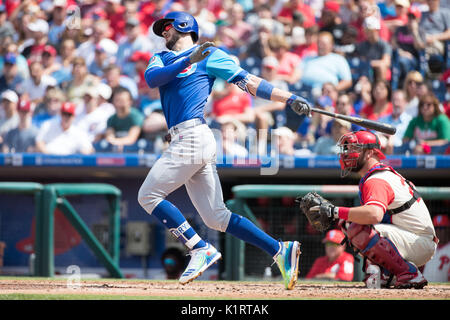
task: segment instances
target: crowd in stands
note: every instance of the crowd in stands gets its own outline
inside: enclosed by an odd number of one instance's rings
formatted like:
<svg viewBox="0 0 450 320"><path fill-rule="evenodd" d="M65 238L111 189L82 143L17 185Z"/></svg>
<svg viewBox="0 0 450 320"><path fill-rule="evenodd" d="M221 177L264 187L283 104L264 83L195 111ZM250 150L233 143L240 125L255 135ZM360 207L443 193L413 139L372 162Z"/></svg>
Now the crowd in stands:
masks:
<svg viewBox="0 0 450 320"><path fill-rule="evenodd" d="M168 129L163 115L158 89L149 88L143 75L151 56L165 49L164 39L152 33L152 23L171 11L188 11L198 20L200 32L199 42L214 41L216 46L230 54L245 70L269 80L274 86L308 98L314 107L392 124L398 129L394 136L380 136L383 149L387 154L450 154L450 7L448 1L436 0L157 0L148 1L128 0L0 0L0 144L3 152L33 152L65 155L74 153L89 154L97 152L161 152L168 144L162 140ZM361 127L315 113L311 118L298 116L283 104L257 98L218 78L207 104L205 118L210 126L218 131L218 145L226 155L246 156L253 153L266 154L270 150L289 155L331 155L337 153L336 142L342 134Z"/></svg>

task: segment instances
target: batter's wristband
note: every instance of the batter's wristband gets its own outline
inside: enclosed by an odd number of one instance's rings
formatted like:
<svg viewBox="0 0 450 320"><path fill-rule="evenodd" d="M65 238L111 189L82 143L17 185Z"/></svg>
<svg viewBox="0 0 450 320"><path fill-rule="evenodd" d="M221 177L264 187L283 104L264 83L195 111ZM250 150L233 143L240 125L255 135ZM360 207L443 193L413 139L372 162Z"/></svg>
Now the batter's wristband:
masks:
<svg viewBox="0 0 450 320"><path fill-rule="evenodd" d="M350 208L346 207L338 207L338 216L339 218L344 220L348 220L349 212Z"/></svg>
<svg viewBox="0 0 450 320"><path fill-rule="evenodd" d="M256 93L256 96L267 100L270 100L274 86L267 81L263 79L258 86Z"/></svg>
<svg viewBox="0 0 450 320"><path fill-rule="evenodd" d="M290 105L297 99L295 98L299 98L294 94L291 95L291 96L286 102L287 105Z"/></svg>

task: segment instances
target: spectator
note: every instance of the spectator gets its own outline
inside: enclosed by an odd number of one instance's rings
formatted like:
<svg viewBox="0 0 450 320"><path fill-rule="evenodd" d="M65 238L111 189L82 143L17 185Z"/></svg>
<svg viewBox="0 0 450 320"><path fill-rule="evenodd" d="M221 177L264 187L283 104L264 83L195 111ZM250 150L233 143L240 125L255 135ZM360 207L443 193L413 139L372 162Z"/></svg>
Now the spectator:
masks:
<svg viewBox="0 0 450 320"><path fill-rule="evenodd" d="M351 123L340 119L336 119L331 121L331 135L324 135L319 137L316 142L313 148L313 153L316 155L336 155L339 153L339 149L337 146L339 139L345 134L351 131Z"/></svg>
<svg viewBox="0 0 450 320"><path fill-rule="evenodd" d="M439 101L434 94L431 93L421 98L419 102L419 115L411 120L405 132L403 140L404 143L408 143L414 139L416 145L412 148L413 154L427 154L431 153L433 147L446 146L450 139L450 121L446 115L441 113Z"/></svg>
<svg viewBox="0 0 450 320"><path fill-rule="evenodd" d="M93 86L88 88L83 97L82 111L76 116L74 123L77 126L87 134L91 143L95 143L99 141L106 130L107 121L114 113L114 109L99 108L99 94L97 86Z"/></svg>
<svg viewBox="0 0 450 320"><path fill-rule="evenodd" d="M108 21L112 31L109 36L112 40L117 41L125 34L125 22L126 24L125 15L125 7L122 5L120 0L107 0L105 5L104 10L106 14L107 21Z"/></svg>
<svg viewBox="0 0 450 320"><path fill-rule="evenodd" d="M62 38L62 35L66 28L67 11L66 8L67 4L67 0L53 0L53 7L51 11L51 22L49 27L48 40L49 44L53 46L58 46Z"/></svg>
<svg viewBox="0 0 450 320"><path fill-rule="evenodd" d="M392 125L396 128L396 133L393 135L387 136L387 144L385 148L385 153L389 154L393 154L395 147L400 148L403 144L403 137L407 127L412 119L412 116L405 112L406 105L406 101L405 94L403 90L395 90L392 95L392 114L384 116L379 118L378 121Z"/></svg>
<svg viewBox="0 0 450 320"><path fill-rule="evenodd" d="M213 103L211 115L212 120L215 122L215 126L220 125L232 119L239 121L245 125L253 123L255 120L255 115L252 106L252 98L249 94L241 90L236 86L227 82L223 90L213 92L212 99Z"/></svg>
<svg viewBox="0 0 450 320"><path fill-rule="evenodd" d="M281 127L272 131L271 156L283 155L286 156L306 156L311 155L311 151L308 149L297 149L294 147L297 139L297 135L292 130L287 127Z"/></svg>
<svg viewBox="0 0 450 320"><path fill-rule="evenodd" d="M443 104L444 110L444 112L450 120L450 69L443 74L442 81L445 83L446 87L445 99Z"/></svg>
<svg viewBox="0 0 450 320"><path fill-rule="evenodd" d="M48 40L48 35L49 29L48 22L43 19L36 19L36 20L27 25L27 27L31 32L31 38L27 39L22 45L19 49L20 53L29 60L37 59L42 53L43 48L47 44Z"/></svg>
<svg viewBox="0 0 450 320"><path fill-rule="evenodd" d="M60 64L56 62L57 51L54 47L50 45L46 45L43 49L40 60L44 69L42 74L50 76L54 78L54 74L56 74L61 69L61 65Z"/></svg>
<svg viewBox="0 0 450 320"><path fill-rule="evenodd" d="M273 35L268 40L268 45L271 52L276 58L279 62L279 65L277 69L277 79L282 80L290 84L296 83L300 78L300 70L297 68L301 60L299 56L289 51L290 47L284 36L278 35Z"/></svg>
<svg viewBox="0 0 450 320"><path fill-rule="evenodd" d="M104 70L111 64L115 63L116 59L114 48L108 47L108 42L100 41L100 43L96 45L94 59L88 67L88 72L98 77L104 77Z"/></svg>
<svg viewBox="0 0 450 320"><path fill-rule="evenodd" d="M99 81L94 75L89 74L85 60L81 57L78 57L73 60L72 80L63 86L65 90L68 100L76 104L83 102L83 97L88 88L96 85Z"/></svg>
<svg viewBox="0 0 450 320"><path fill-rule="evenodd" d="M51 75L56 79L58 86L65 82L69 82L72 78L72 63L76 56L76 52L75 48L76 44L73 39L64 39L59 47L60 54L55 56L55 62L60 65L60 68Z"/></svg>
<svg viewBox="0 0 450 320"><path fill-rule="evenodd" d="M24 80L29 78L29 64L26 58L19 53L17 43L13 42L11 38L8 37L3 39L4 41L2 47L2 54L3 54L0 58L0 75L1 73L1 69L5 68L4 67L5 57L8 55L15 57L15 63L18 69L18 73Z"/></svg>
<svg viewBox="0 0 450 320"><path fill-rule="evenodd" d="M37 152L48 154L67 155L79 153L84 154L90 154L94 152L94 150L87 134L74 125L73 124L75 117L75 111L76 107L74 103L66 102L62 104L60 111L60 116L45 122L39 130L36 140L36 146Z"/></svg>
<svg viewBox="0 0 450 320"><path fill-rule="evenodd" d="M351 87L352 81L351 73L349 65L345 58L337 54L332 52L333 48L333 38L331 34L327 32L321 32L318 37L318 56L314 57L308 57L302 60L300 65L301 73L301 82L314 88L322 88L324 82L330 82L334 84L338 91L343 91Z"/></svg>
<svg viewBox="0 0 450 320"><path fill-rule="evenodd" d="M444 53L445 51L444 42L450 40L450 10L444 8L440 8L440 0L425 0L429 7L429 11L423 13L419 25L419 29L422 34L422 42L421 49L425 50L429 68L432 73L442 73L445 69Z"/></svg>
<svg viewBox="0 0 450 320"><path fill-rule="evenodd" d="M279 114L284 110L285 104L270 101L256 97L255 96L254 101L255 124L257 129L266 132L271 126L279 127L284 125L283 116ZM276 87L282 90L288 90L288 86L286 82L277 78L277 68L280 66L278 61L275 57L269 56L263 59L262 64L261 77L263 78Z"/></svg>
<svg viewBox="0 0 450 320"><path fill-rule="evenodd" d="M403 89L405 93L406 103L405 112L412 116L412 117L416 117L418 113L419 93L419 87L424 81L422 75L417 71L411 71L407 73L407 74L403 83Z"/></svg>
<svg viewBox="0 0 450 320"><path fill-rule="evenodd" d="M390 42L390 35L389 30L386 26L383 19L381 19L380 11L376 4L373 0L359 0L357 3L358 9L358 13L356 17L355 17L350 24L355 27L358 31L357 41L358 43L366 40L366 35L364 31L364 23L366 18L371 17L379 20L380 27L379 28L379 37L386 42Z"/></svg>
<svg viewBox="0 0 450 320"><path fill-rule="evenodd" d="M142 52L146 52L150 51L151 47L148 43L147 37L142 34L140 27L140 23L138 19L134 17L127 19L125 27L126 36L121 43L118 48L117 55L117 64L121 66L121 72L129 77L134 78L135 76L135 67L134 63L129 60L133 54L133 53L138 51Z"/></svg>
<svg viewBox="0 0 450 320"><path fill-rule="evenodd" d="M383 80L379 80L375 82L372 91L372 103L363 107L360 112L361 116L370 120L377 120L381 117L393 114L392 113L391 90L389 83Z"/></svg>
<svg viewBox="0 0 450 320"><path fill-rule="evenodd" d="M285 25L289 25L293 19L293 17L296 12L300 12L304 16L303 27L308 28L316 24L315 19L314 13L310 6L306 5L303 0L289 0L285 2L283 7L277 16L277 20L281 22Z"/></svg>
<svg viewBox="0 0 450 320"><path fill-rule="evenodd" d="M35 105L29 101L25 100L21 100L18 104L18 110L19 122L17 127L9 131L5 135L4 142L2 148L2 153L14 153L35 152L35 140L38 133L38 129L32 125L32 116L34 109Z"/></svg>
<svg viewBox="0 0 450 320"><path fill-rule="evenodd" d="M14 27L10 21L8 21L8 16L7 12L6 7L4 4L0 4L0 39L1 39L7 36L12 37L16 35L16 31L15 31Z"/></svg>
<svg viewBox="0 0 450 320"><path fill-rule="evenodd" d="M169 248L164 251L161 257L161 262L163 266L164 270L166 274L166 279L177 279L180 277L186 266L186 256L180 249L172 247L174 248Z"/></svg>
<svg viewBox="0 0 450 320"><path fill-rule="evenodd" d="M334 45L338 46L342 45L342 38L347 28L347 24L343 22L339 15L340 9L340 4L338 1L330 0L324 2L324 5L322 9L321 17L319 21L320 29L321 33L325 31L330 33L333 35Z"/></svg>
<svg viewBox="0 0 450 320"><path fill-rule="evenodd" d="M355 111L352 98L349 94L344 93L340 93L337 99L336 106L336 112L340 114L352 116L358 116L358 115ZM360 126L352 123L351 126L351 131L354 131L363 130L363 127Z"/></svg>
<svg viewBox="0 0 450 320"><path fill-rule="evenodd" d="M266 56L271 54L268 42L273 32L273 19L260 19L257 24L255 36L249 39L249 44L245 47L247 48L240 53L240 59L244 59L248 57L255 58L261 60Z"/></svg>
<svg viewBox="0 0 450 320"><path fill-rule="evenodd" d="M380 25L379 19L372 17L368 17L364 22L364 31L366 35L366 39L358 44L356 50L362 61L364 61L369 64L373 71L375 80L390 80L391 76L390 72L392 49L389 43L381 39L379 35Z"/></svg>
<svg viewBox="0 0 450 320"><path fill-rule="evenodd" d="M52 77L44 74L44 67L40 61L32 61L29 66L30 72L30 78L25 80L23 87L24 95L26 99L38 105L43 99L45 95L48 86L55 87L57 84L56 80Z"/></svg>
<svg viewBox="0 0 450 320"><path fill-rule="evenodd" d="M253 31L253 27L244 21L244 11L242 5L238 3L234 3L229 10L227 19L229 23L228 25L219 28L219 36L224 46L229 49L231 54L239 56L241 49L248 42Z"/></svg>
<svg viewBox="0 0 450 320"><path fill-rule="evenodd" d="M109 118L107 122L107 126L105 140L119 152L123 152L125 146L129 146L135 144L141 134L142 126L144 118L143 114L137 109L133 107L133 99L130 92L126 88L118 87L113 89L112 98L116 113Z"/></svg>
<svg viewBox="0 0 450 320"><path fill-rule="evenodd" d="M134 80L126 75L122 75L120 67L116 64L109 64L104 70L104 77L103 77L106 81L106 83L110 86L112 90L119 87L124 87L131 93L133 101L138 99L138 88Z"/></svg>
<svg viewBox="0 0 450 320"><path fill-rule="evenodd" d="M410 8L410 4L409 0L396 0L394 1L395 7L395 15L389 15L384 18L385 24L389 30L391 34L394 33L397 28L406 25L408 21L408 12Z"/></svg>
<svg viewBox="0 0 450 320"><path fill-rule="evenodd" d="M17 127L19 123L19 118L17 110L17 106L19 99L18 95L14 91L10 90L5 90L1 95L1 107L2 105L1 111L3 112L3 116L0 120L0 143L3 139L3 136L9 131Z"/></svg>
<svg viewBox="0 0 450 320"><path fill-rule="evenodd" d="M331 117L318 113L314 113L311 118L305 118L305 119L297 131L297 132L301 134L302 138L301 140L307 143L307 145L312 146L316 142L319 137L329 135L331 132L331 126L330 126L332 119ZM317 100L315 104L316 108L323 109L330 112L334 112L334 108L332 99L325 95L321 95Z"/></svg>
<svg viewBox="0 0 450 320"><path fill-rule="evenodd" d="M6 90L12 90L20 94L23 93L23 86L24 78L20 75L18 71L18 67L16 61L16 55L12 53L8 53L4 58L4 62L3 73L0 77L0 93Z"/></svg>
<svg viewBox="0 0 450 320"><path fill-rule="evenodd" d="M420 42L419 27L418 23L422 14L416 7L410 7L407 17L408 17L406 24L398 27L395 29L393 37L391 39L392 46L397 49L400 71L399 81L402 82L407 73L418 68L419 64L419 47L418 42Z"/></svg>
<svg viewBox="0 0 450 320"><path fill-rule="evenodd" d="M438 246L434 255L432 259L426 263L423 273L427 280L431 282L449 282L450 280L450 221L447 214L441 214L437 215L433 218L433 223L436 233L436 235L439 240Z"/></svg>
<svg viewBox="0 0 450 320"><path fill-rule="evenodd" d="M322 256L316 259L306 276L306 279L340 280L343 281L352 281L354 273L354 257L349 253L345 251L346 245L341 243L345 237L342 231L335 229L328 231L325 237L322 241L325 245L325 256Z"/></svg>
<svg viewBox="0 0 450 320"><path fill-rule="evenodd" d="M232 120L234 119L230 119L222 124L221 127L222 140L220 144L222 147L221 153L217 153L225 156L238 157L248 157L248 150L244 146L246 132L246 128L238 121Z"/></svg>
<svg viewBox="0 0 450 320"><path fill-rule="evenodd" d="M315 56L318 54L317 43L319 31L319 27L316 25L314 25L308 28L305 28L305 41L304 43L294 47L291 51L298 55L302 58L302 59L308 56Z"/></svg>
<svg viewBox="0 0 450 320"><path fill-rule="evenodd" d="M354 27L350 25L346 25L348 26L344 29L343 34L340 40L340 45L335 45L334 47L334 51L339 54L343 55L347 60L353 58L357 57L358 58L356 50L357 42L357 34L358 32L355 27Z"/></svg>
<svg viewBox="0 0 450 320"><path fill-rule="evenodd" d="M66 97L63 91L57 87L49 87L46 91L43 102L38 105L37 106L33 116L32 121L33 125L40 129L42 124L46 121L54 118L58 116L60 112L61 104L66 101Z"/></svg>
<svg viewBox="0 0 450 320"><path fill-rule="evenodd" d="M95 55L95 51L97 44L100 44L100 42L105 43L104 45L110 47L112 52L117 53L118 47L117 43L108 38L111 34L110 30L110 26L108 20L98 20L94 22L92 34L88 40L80 44L77 48L77 56L84 58L86 65L90 65L94 59Z"/></svg>

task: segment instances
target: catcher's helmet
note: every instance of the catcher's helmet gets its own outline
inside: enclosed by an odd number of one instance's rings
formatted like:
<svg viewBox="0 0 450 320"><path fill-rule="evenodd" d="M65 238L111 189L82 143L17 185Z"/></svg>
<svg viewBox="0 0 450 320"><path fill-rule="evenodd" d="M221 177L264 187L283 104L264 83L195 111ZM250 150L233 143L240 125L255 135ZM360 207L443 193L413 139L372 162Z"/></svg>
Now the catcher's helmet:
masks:
<svg viewBox="0 0 450 320"><path fill-rule="evenodd" d="M343 135L338 142L339 152L341 171L341 177L347 176L350 171L359 171L361 168L359 163L358 165L358 160L365 149L373 149L380 160L385 159L385 155L382 153L379 139L376 135L369 131L361 130L360 131L352 132Z"/></svg>
<svg viewBox="0 0 450 320"><path fill-rule="evenodd" d="M169 22L171 22L173 27L178 31L182 33L191 33L192 37L194 43L198 41L199 35L199 29L198 24L194 17L187 13L179 11L174 11L169 13L163 18L156 21L153 25L153 32L157 35L162 37L163 30L165 25Z"/></svg>

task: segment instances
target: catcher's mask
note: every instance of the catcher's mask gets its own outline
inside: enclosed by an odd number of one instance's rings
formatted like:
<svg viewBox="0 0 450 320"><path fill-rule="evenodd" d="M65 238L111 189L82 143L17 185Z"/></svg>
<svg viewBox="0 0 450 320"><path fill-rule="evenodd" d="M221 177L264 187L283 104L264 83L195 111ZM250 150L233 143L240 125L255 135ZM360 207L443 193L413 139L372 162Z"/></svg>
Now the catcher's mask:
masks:
<svg viewBox="0 0 450 320"><path fill-rule="evenodd" d="M381 151L380 142L377 136L371 132L362 130L354 132L351 132L343 135L338 142L341 171L341 177L345 177L351 172L358 172L362 168L363 164L360 160L365 149L373 149L380 160L385 159L385 155Z"/></svg>

